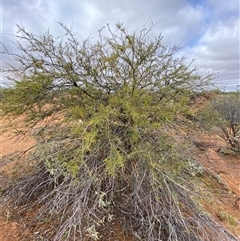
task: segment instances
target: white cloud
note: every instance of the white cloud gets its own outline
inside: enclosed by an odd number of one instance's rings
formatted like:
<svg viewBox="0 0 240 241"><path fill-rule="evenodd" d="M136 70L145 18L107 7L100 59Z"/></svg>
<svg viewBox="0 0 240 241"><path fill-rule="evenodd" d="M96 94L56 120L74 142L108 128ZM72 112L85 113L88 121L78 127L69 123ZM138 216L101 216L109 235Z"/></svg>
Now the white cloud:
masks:
<svg viewBox="0 0 240 241"><path fill-rule="evenodd" d="M188 57L197 59L196 64L202 66L203 64L207 66L204 71L210 70L215 72L219 72L219 77L216 81L223 83L224 81L235 85L239 84L239 1L235 0L210 0L206 1L184 0L130 0L113 0L109 1L105 0L93 0L89 1L85 0L80 1L76 0L69 1L65 0L52 0L50 1L38 0L33 1L29 0L10 0L6 1L2 1L2 38L4 43L8 44L8 34L16 34L16 24L22 24L27 30L37 32L42 32L49 28L52 34L57 36L62 33L56 23L58 21L63 23L68 27L73 26L73 31L76 32L81 39L86 38L90 35L96 36L99 29L108 23L112 25L118 21L123 22L130 31L136 30L140 30L149 18L155 23L160 22L153 28L153 34L158 35L162 33L164 37L164 42L170 42L182 45L183 47L182 51Z"/></svg>
<svg viewBox="0 0 240 241"><path fill-rule="evenodd" d="M103 15L94 5L87 3L85 5L85 15L86 13L85 18L86 18L85 23L87 23L91 27L92 25L97 23L98 19L102 17Z"/></svg>
<svg viewBox="0 0 240 241"><path fill-rule="evenodd" d="M191 49L189 49L189 54L197 58L196 62L200 65L204 65L213 72L217 72L219 76L216 80L222 85L226 86L231 85L233 86L239 84L239 47L239 20L235 21L232 21L231 24L225 25L220 21L213 26L209 28L199 41L198 45Z"/></svg>

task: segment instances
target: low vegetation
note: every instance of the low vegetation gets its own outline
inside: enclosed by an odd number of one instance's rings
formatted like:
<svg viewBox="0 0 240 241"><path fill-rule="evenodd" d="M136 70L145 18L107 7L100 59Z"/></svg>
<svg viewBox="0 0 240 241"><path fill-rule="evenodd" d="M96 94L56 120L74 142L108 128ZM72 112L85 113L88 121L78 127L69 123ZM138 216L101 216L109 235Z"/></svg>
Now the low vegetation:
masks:
<svg viewBox="0 0 240 241"><path fill-rule="evenodd" d="M237 153L240 153L240 91L234 93L230 93L226 95L218 95L216 98L212 99L209 105L199 111L199 117L207 126L212 128L231 148L231 149Z"/></svg>

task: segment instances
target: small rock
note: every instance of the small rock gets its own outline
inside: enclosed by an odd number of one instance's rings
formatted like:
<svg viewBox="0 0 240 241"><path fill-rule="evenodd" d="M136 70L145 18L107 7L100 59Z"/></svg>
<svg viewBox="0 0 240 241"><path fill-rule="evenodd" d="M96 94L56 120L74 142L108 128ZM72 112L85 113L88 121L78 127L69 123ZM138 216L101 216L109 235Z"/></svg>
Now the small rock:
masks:
<svg viewBox="0 0 240 241"><path fill-rule="evenodd" d="M231 149L227 147L221 147L219 150L220 153L224 155L232 155L230 156L236 155L236 152Z"/></svg>

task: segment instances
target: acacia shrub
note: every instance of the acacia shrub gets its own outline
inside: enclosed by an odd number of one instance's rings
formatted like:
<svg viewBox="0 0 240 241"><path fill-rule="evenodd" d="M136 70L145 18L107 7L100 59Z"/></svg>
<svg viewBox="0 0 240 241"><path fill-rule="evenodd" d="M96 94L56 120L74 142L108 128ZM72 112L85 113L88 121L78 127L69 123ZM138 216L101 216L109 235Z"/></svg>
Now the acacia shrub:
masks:
<svg viewBox="0 0 240 241"><path fill-rule="evenodd" d="M17 45L19 52L10 54L7 49L4 53L15 57L15 62L11 63L6 70L10 75L13 86L4 90L2 110L4 115L25 116L27 128L32 129L47 118L48 122L43 130L36 134L37 146L27 158L32 167L30 171L23 171L19 179L13 180L13 184L5 191L5 200L28 210L29 206L41 207L40 212L36 214L36 218L48 217L54 224L51 240L87 240L100 238L100 231L118 219L126 232L131 234L138 240L234 240L231 235L207 215L201 212L191 197L192 184L190 182L193 165L190 166L183 150L177 147L164 130L165 125L172 122L177 114L187 113L188 109L187 103L192 90L205 86L212 77L199 74L196 68L185 63L185 57L177 57L178 47L163 44L161 35L153 39L148 36L152 28L130 33L120 24L116 24L116 31L112 31L107 25L108 34L106 38L101 30L99 34L99 40L93 43L88 39L80 44L71 31L61 24L65 32L65 39L54 38L49 32L38 35L26 31L23 27L19 27L19 32ZM59 113L62 117L61 123L51 122Z"/></svg>

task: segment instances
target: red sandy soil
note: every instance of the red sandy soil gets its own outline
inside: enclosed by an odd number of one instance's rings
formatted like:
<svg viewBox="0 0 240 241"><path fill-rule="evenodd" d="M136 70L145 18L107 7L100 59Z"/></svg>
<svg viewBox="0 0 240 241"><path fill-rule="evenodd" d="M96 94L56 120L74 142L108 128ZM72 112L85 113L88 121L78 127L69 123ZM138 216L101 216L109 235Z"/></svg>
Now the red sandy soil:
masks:
<svg viewBox="0 0 240 241"><path fill-rule="evenodd" d="M234 235L240 239L240 156L235 156L225 155L219 152L221 146L224 146L225 144L221 139L216 136L203 135L198 137L201 141L199 142L206 146L204 147L200 147L200 151L196 153L196 157L199 162L212 174L218 179L220 184L225 188L225 191L222 191L220 195L213 194L212 199L209 203L205 203L204 207L215 219L228 229L234 233ZM221 217L221 213L226 213L238 219L235 228L225 222L223 224ZM218 187L215 187L215 193L217 194L219 192Z"/></svg>
<svg viewBox="0 0 240 241"><path fill-rule="evenodd" d="M219 179L220 186L216 188L216 196L214 192L210 199L210 201L203 204L204 208L214 217L217 222L219 222L231 231L235 237L240 237L240 168L240 160L239 156L230 156L224 155L219 152L219 147L226 144L215 135L209 135L206 133L188 133L184 131L177 135L183 138L190 138L196 145L195 156L205 168ZM0 217L0 240L3 241L33 240L21 221L11 217L11 214L6 210ZM8 154L18 151L25 150L34 144L34 140L26 136L24 139L14 136L13 132L9 130L3 132L6 126L7 122L6 120L1 120L0 125L0 158ZM1 184L1 176L6 176L10 173L11 169L14 165L14 163L2 165L4 158L0 162L0 186ZM221 216L221 212L227 213L237 218L237 225L233 227L225 220ZM110 240L129 241L133 241L133 239L121 237L119 226L114 228L115 234L115 239ZM222 191L220 197L217 193L219 187L224 187L226 191Z"/></svg>

